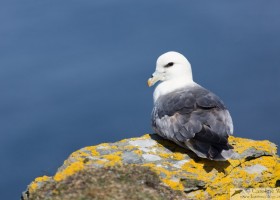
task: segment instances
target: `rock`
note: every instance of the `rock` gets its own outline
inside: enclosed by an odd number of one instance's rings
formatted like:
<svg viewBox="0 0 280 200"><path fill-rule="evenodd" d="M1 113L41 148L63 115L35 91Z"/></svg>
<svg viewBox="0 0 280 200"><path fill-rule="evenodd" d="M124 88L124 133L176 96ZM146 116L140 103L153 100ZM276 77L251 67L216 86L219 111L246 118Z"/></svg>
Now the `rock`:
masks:
<svg viewBox="0 0 280 200"><path fill-rule="evenodd" d="M36 199L40 200L44 199L59 200L88 200L90 199L107 200L117 199L122 200L130 199L128 200L151 199L157 200L164 199L186 199L182 192L173 190L168 187L163 185L156 173L152 171L147 167L128 165L123 165L121 166L113 166L98 168L84 168L84 170L79 171L72 175L58 182L53 180L49 180L41 184L36 190L29 194L29 198L25 195L24 199Z"/></svg>
<svg viewBox="0 0 280 200"><path fill-rule="evenodd" d="M148 134L141 137L122 140L115 143L106 143L95 146L85 147L71 154L70 156L58 170L53 177L49 177L45 176L37 178L28 186L27 191L23 193L22 199L26 200L41 199L158 199L229 199L230 188L272 188L280 186L280 160L276 153L277 152L276 145L268 141L256 141L242 138L230 137L229 141L234 147L235 154L233 158L227 161L212 161L199 158L189 151L181 148L175 144L160 137L154 134ZM110 191L114 191L114 196ZM103 188L102 184L107 186Z"/></svg>
<svg viewBox="0 0 280 200"><path fill-rule="evenodd" d="M262 172L267 170L267 168L262 165L256 164L257 165L248 166L250 167L245 167L245 171L250 174L261 174Z"/></svg>

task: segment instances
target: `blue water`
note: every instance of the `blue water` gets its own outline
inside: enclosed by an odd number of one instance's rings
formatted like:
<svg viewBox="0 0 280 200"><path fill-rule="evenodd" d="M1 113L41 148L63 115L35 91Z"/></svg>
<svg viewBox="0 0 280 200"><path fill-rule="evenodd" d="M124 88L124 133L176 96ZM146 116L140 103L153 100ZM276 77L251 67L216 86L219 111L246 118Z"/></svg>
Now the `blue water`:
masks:
<svg viewBox="0 0 280 200"><path fill-rule="evenodd" d="M143 0L138 2L105 0L99 2L86 0L76 1L70 0L52 1L27 1L14 0L0 2L0 123L0 154L1 158L0 173L0 187L1 199L19 199L20 194L35 177L43 175L52 175L68 156L71 152L88 145L95 145L102 142L111 142L126 138L139 136L151 132L150 117L152 106L152 89L146 86L146 80L154 70L156 60L159 55L170 50L175 50L184 54L192 64L195 81L212 91L222 98L231 112L234 122L236 136L260 140L267 139L279 145L280 141L279 115L280 105L280 14L279 10L280 2L275 0L233 1L158 1Z"/></svg>

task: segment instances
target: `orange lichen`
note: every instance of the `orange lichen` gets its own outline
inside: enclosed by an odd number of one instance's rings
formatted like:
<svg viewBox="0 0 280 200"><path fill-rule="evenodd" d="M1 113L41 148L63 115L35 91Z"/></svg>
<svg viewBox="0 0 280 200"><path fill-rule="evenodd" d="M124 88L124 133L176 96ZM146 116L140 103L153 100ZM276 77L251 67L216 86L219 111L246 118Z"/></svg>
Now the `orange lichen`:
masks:
<svg viewBox="0 0 280 200"><path fill-rule="evenodd" d="M167 153L163 152L165 153L159 153L158 155L163 158L168 158L176 160L183 160L185 157L186 156L181 153L176 152L174 153Z"/></svg>
<svg viewBox="0 0 280 200"><path fill-rule="evenodd" d="M63 170L61 171L56 173L54 177L55 182L56 181L60 181L64 179L69 176L70 176L79 171L83 169L84 169L84 163L80 161L76 162L75 162L71 164Z"/></svg>
<svg viewBox="0 0 280 200"><path fill-rule="evenodd" d="M77 151L73 153L69 156L76 159L74 160L81 161L85 158L89 156L88 154L82 151Z"/></svg>
<svg viewBox="0 0 280 200"><path fill-rule="evenodd" d="M41 177L37 177L29 186L30 191L33 191L37 189L39 181L40 182L44 182L49 180L50 179L52 178L48 176L43 176Z"/></svg>
<svg viewBox="0 0 280 200"><path fill-rule="evenodd" d="M146 139L150 139L151 138L150 134L146 134L144 135L140 138Z"/></svg>
<svg viewBox="0 0 280 200"><path fill-rule="evenodd" d="M276 153L276 146L271 144L268 140L258 141L251 140L249 139L241 138L230 136L229 139L229 143L232 144L241 144L242 142L242 145L238 145L234 146L234 151L241 154L242 153L246 150L252 147L258 150L264 151L267 152L274 154Z"/></svg>
<svg viewBox="0 0 280 200"><path fill-rule="evenodd" d="M183 185L179 182L167 179L162 179L163 182L168 186L175 190L183 190L184 189Z"/></svg>
<svg viewBox="0 0 280 200"><path fill-rule="evenodd" d="M159 153L159 156L163 158L171 158L171 154L169 153Z"/></svg>
<svg viewBox="0 0 280 200"><path fill-rule="evenodd" d="M101 157L108 160L109 161L105 163L105 166L113 166L117 164L121 164L121 152L116 152L116 153L108 155L105 155Z"/></svg>
<svg viewBox="0 0 280 200"><path fill-rule="evenodd" d="M90 147L85 147L86 150L90 151L92 156L99 156L100 155L98 151L97 153L96 146L88 146Z"/></svg>
<svg viewBox="0 0 280 200"><path fill-rule="evenodd" d="M183 160L185 157L186 156L181 153L175 152L177 153L173 153L173 155L172 155L175 160Z"/></svg>
<svg viewBox="0 0 280 200"><path fill-rule="evenodd" d="M132 152L138 155L141 156L143 153L141 150L135 150Z"/></svg>
<svg viewBox="0 0 280 200"><path fill-rule="evenodd" d="M136 146L128 145L129 146L125 146L124 149L127 150L131 150L136 149Z"/></svg>
<svg viewBox="0 0 280 200"><path fill-rule="evenodd" d="M168 170L161 166L158 166L152 163L145 163L147 164L143 164L143 166L147 166L148 167L153 171L158 174L158 175L163 174L165 175L163 179L160 175L160 178L164 183L170 187L175 190L182 190L184 189L182 183L178 181L171 180L172 177L175 177L178 172L179 171L172 171ZM163 165L165 164L167 163L163 163Z"/></svg>

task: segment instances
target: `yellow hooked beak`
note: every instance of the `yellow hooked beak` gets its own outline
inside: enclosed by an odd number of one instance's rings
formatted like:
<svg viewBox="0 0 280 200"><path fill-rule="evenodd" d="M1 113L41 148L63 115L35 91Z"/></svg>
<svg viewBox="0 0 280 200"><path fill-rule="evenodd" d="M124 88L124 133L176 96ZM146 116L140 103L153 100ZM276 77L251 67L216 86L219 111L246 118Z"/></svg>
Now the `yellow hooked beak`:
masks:
<svg viewBox="0 0 280 200"><path fill-rule="evenodd" d="M153 86L155 83L161 80L161 78L160 74L156 73L155 73L151 76L152 77L148 79L147 83L149 87Z"/></svg>
<svg viewBox="0 0 280 200"><path fill-rule="evenodd" d="M147 83L150 88L153 84L154 86L154 82L152 77L148 79Z"/></svg>

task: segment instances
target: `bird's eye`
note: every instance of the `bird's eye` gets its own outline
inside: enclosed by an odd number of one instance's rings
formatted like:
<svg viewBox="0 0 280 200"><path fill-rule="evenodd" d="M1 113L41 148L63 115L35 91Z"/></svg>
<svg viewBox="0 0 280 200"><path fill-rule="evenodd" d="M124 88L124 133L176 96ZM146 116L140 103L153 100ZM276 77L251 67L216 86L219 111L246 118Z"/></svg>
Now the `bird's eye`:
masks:
<svg viewBox="0 0 280 200"><path fill-rule="evenodd" d="M170 62L164 66L167 68L173 66L175 64L173 62Z"/></svg>

